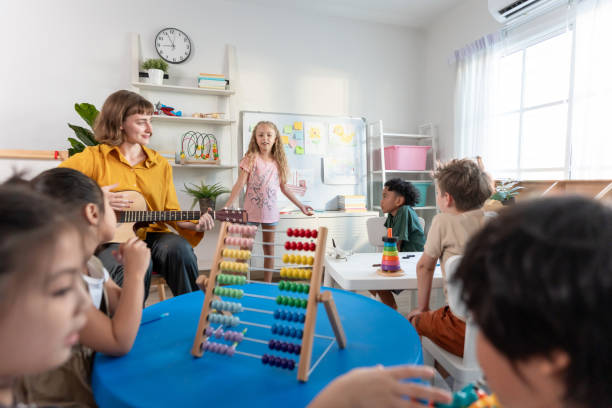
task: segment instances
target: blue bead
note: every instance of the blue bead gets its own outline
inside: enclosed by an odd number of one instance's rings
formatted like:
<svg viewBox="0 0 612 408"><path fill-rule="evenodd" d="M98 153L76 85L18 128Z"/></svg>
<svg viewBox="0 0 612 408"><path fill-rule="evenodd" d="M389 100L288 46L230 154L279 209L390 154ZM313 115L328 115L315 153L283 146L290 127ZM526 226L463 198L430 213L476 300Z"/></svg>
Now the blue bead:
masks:
<svg viewBox="0 0 612 408"><path fill-rule="evenodd" d="M273 334L277 334L278 332L278 327L275 323L274 326L273 324L271 330Z"/></svg>
<svg viewBox="0 0 612 408"><path fill-rule="evenodd" d="M280 367L281 363L281 358L279 357L274 357L275 362L275 366Z"/></svg>
<svg viewBox="0 0 612 408"><path fill-rule="evenodd" d="M268 343L269 350L270 349L274 349L274 340L270 340Z"/></svg>
<svg viewBox="0 0 612 408"><path fill-rule="evenodd" d="M296 329L292 327L291 326L289 333L291 337L295 337L297 333Z"/></svg>
<svg viewBox="0 0 612 408"><path fill-rule="evenodd" d="M280 344L280 350L284 352L286 352L288 349L288 343L284 342Z"/></svg>
<svg viewBox="0 0 612 408"><path fill-rule="evenodd" d="M301 345L296 345L296 349L295 354L300 354L301 352Z"/></svg>
<svg viewBox="0 0 612 408"><path fill-rule="evenodd" d="M269 363L269 356L266 354L265 353L262 357L262 363L265 365Z"/></svg>
<svg viewBox="0 0 612 408"><path fill-rule="evenodd" d="M278 310L275 310L273 317L274 315L274 319L279 319L281 315L280 310L276 309Z"/></svg>
<svg viewBox="0 0 612 408"><path fill-rule="evenodd" d="M287 312L284 310L282 310L281 313L281 319L283 320L287 320Z"/></svg>
<svg viewBox="0 0 612 408"><path fill-rule="evenodd" d="M291 370L293 370L295 367L295 361L291 359L289 359L288 365L288 369Z"/></svg>
<svg viewBox="0 0 612 408"><path fill-rule="evenodd" d="M283 359L282 358L281 365L283 369L287 369L289 364L288 361L289 360Z"/></svg>
<svg viewBox="0 0 612 408"><path fill-rule="evenodd" d="M303 330L299 329L297 331L297 335L296 337L301 339L303 336Z"/></svg>
<svg viewBox="0 0 612 408"><path fill-rule="evenodd" d="M305 314L300 314L300 322L303 323L305 322Z"/></svg>

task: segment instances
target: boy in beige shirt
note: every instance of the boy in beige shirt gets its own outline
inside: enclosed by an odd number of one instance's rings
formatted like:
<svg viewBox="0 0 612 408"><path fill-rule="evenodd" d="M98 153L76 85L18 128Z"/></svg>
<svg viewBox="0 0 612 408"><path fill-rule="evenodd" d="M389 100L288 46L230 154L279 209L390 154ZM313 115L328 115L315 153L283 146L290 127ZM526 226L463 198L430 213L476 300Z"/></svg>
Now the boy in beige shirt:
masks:
<svg viewBox="0 0 612 408"><path fill-rule="evenodd" d="M423 253L417 265L418 293L418 306L407 317L415 327L419 335L428 337L439 346L459 356L463 355L465 331L465 317L455 314L448 305L434 311L429 311L429 305L433 276L436 264L440 260L442 272L445 278L445 261L453 255L461 255L469 238L482 227L485 221L484 212L481 207L493 192L490 178L475 161L467 159L455 159L444 165L439 166L434 174L436 185L436 202L441 213L435 216L428 234ZM446 282L443 288L446 296Z"/></svg>

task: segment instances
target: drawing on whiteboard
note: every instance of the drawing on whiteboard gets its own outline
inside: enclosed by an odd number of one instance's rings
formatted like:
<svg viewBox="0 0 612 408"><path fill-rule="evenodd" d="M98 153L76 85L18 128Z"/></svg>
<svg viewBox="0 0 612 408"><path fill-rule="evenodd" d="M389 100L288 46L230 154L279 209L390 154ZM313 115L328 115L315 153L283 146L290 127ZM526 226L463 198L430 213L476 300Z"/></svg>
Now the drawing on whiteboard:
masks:
<svg viewBox="0 0 612 408"><path fill-rule="evenodd" d="M335 123L331 123L329 127L329 135L330 145L349 147L356 146L355 133L355 128L352 124Z"/></svg>
<svg viewBox="0 0 612 408"><path fill-rule="evenodd" d="M321 155L325 154L325 144L326 138L324 137L324 133L325 127L323 123L317 122L305 122L305 153L309 155Z"/></svg>
<svg viewBox="0 0 612 408"><path fill-rule="evenodd" d="M358 180L355 161L354 157L347 156L349 157L324 157L324 184L358 184Z"/></svg>

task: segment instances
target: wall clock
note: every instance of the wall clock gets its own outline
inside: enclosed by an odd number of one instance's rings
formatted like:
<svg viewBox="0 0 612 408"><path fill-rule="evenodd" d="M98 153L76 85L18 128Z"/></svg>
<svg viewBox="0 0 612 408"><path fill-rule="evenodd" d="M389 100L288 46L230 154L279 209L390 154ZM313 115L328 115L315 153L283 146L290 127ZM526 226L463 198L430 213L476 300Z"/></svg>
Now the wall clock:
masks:
<svg viewBox="0 0 612 408"><path fill-rule="evenodd" d="M167 62L176 64L184 62L190 55L192 47L189 37L181 30L174 28L165 28L156 35L155 42L155 47L159 56Z"/></svg>

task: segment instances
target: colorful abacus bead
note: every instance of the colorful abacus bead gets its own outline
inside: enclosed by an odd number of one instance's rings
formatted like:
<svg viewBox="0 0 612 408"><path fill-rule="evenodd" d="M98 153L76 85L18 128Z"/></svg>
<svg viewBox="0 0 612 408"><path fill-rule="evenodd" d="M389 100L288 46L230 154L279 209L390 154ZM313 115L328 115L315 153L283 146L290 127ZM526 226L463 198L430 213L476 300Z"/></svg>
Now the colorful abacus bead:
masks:
<svg viewBox="0 0 612 408"><path fill-rule="evenodd" d="M237 298L242 298L244 293L243 290L239 289L230 288L222 287L215 287L213 291L214 295L221 296Z"/></svg>
<svg viewBox="0 0 612 408"><path fill-rule="evenodd" d="M268 347L272 350L276 350L299 355L301 351L301 345L275 340L273 339L268 342Z"/></svg>
<svg viewBox="0 0 612 408"><path fill-rule="evenodd" d="M279 320L283 320L292 321L300 323L304 323L305 319L305 314L303 313L290 311L281 309L276 309L273 315L275 319Z"/></svg>
<svg viewBox="0 0 612 408"><path fill-rule="evenodd" d="M232 313L238 313L243 311L242 305L240 303L234 302L230 302L217 300L213 300L211 303L211 307L216 310L219 311L228 311Z"/></svg>
<svg viewBox="0 0 612 408"><path fill-rule="evenodd" d="M273 324L271 327L272 334L290 337L298 338L302 338L303 334L303 330L301 329L290 326L277 324Z"/></svg>
<svg viewBox="0 0 612 408"><path fill-rule="evenodd" d="M294 236L294 232L292 228L288 228L287 231L287 236L292 237Z"/></svg>

